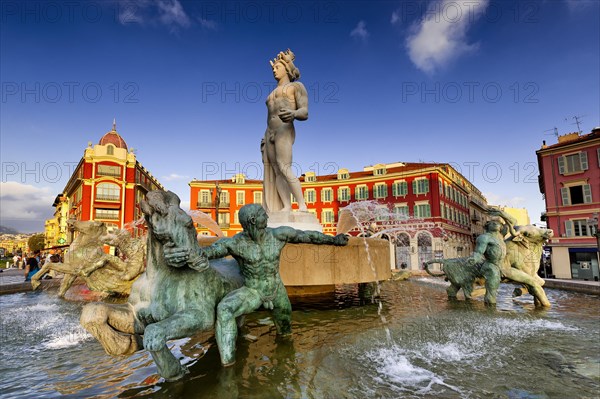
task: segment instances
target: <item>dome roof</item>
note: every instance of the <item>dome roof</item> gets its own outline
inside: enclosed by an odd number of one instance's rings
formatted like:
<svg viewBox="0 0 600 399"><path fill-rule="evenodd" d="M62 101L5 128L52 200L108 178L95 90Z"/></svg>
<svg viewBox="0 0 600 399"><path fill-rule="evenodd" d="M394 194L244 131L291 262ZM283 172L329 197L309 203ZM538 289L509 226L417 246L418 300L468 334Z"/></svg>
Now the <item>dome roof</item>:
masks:
<svg viewBox="0 0 600 399"><path fill-rule="evenodd" d="M114 121L112 130L108 132L100 139L99 144L102 145L113 144L115 147L120 148L128 149L127 145L124 139L117 133L116 128L116 124Z"/></svg>

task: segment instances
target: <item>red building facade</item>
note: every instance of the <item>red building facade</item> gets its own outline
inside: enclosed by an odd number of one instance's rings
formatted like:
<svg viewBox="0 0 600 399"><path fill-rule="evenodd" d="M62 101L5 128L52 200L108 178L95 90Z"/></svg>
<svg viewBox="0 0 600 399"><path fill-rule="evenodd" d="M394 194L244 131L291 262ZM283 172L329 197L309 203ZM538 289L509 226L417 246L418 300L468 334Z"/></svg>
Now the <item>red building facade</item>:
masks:
<svg viewBox="0 0 600 399"><path fill-rule="evenodd" d="M600 278L597 255L598 247L596 236L597 232L597 218L600 211L600 126L588 134L571 133L558 137L558 143L551 145L544 144L536 153L538 158L540 191L544 195L546 206L545 218L548 225L555 233L549 244L551 250L552 272L558 278L596 280Z"/></svg>
<svg viewBox="0 0 600 399"><path fill-rule="evenodd" d="M109 227L113 226L117 228L131 228L135 235L140 235L143 231L133 223L143 216L139 204L149 190L165 189L137 160L136 156L128 147L124 139L117 133L115 123L113 128L102 137L98 144L94 145L90 142L73 174L66 185L62 195L66 200L64 205L68 206L68 217L80 220L96 220L105 222Z"/></svg>
<svg viewBox="0 0 600 399"><path fill-rule="evenodd" d="M389 212L418 218L434 228L426 231L415 227L395 236L397 264L414 269L422 267L423 262L434 257L468 256L473 248L473 236L482 233L486 217L483 212L488 203L479 190L448 164L418 163L393 163L365 167L362 171L352 172L342 168L335 174L318 176L309 171L300 177L304 197L309 211L315 214L322 225L324 234L336 234L340 210L354 202L374 200ZM219 222L224 234L230 236L242 230L237 215L242 205L249 203L262 203L262 180L246 180L244 176L239 174L228 180L190 182L190 209L203 211ZM386 227L386 217L374 223L375 229ZM198 225L199 234L212 235L208 229ZM219 201L218 213L215 207Z"/></svg>

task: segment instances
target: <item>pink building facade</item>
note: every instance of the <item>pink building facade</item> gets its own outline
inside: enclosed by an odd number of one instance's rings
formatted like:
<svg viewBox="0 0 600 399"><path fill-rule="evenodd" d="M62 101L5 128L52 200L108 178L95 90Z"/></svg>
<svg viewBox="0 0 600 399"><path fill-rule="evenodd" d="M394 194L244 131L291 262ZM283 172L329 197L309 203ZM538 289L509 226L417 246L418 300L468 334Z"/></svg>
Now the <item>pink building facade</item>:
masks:
<svg viewBox="0 0 600 399"><path fill-rule="evenodd" d="M588 134L571 133L558 137L558 143L551 145L544 144L536 153L538 158L540 191L544 195L546 206L545 218L549 227L555 232L549 244L551 252L552 272L557 278L588 280L598 280L600 276L598 262L598 215L600 211L600 126Z"/></svg>

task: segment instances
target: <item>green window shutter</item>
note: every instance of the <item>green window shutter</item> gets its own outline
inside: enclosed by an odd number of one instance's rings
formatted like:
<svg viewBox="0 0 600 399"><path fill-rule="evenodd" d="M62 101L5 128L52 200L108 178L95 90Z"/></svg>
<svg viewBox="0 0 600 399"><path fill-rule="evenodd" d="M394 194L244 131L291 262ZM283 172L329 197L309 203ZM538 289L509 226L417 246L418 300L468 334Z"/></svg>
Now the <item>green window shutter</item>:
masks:
<svg viewBox="0 0 600 399"><path fill-rule="evenodd" d="M558 160L559 173L561 174L565 174L565 160L563 156L559 156L557 162Z"/></svg>
<svg viewBox="0 0 600 399"><path fill-rule="evenodd" d="M407 182L402 182L401 185L401 195L407 195L408 193L408 186Z"/></svg>
<svg viewBox="0 0 600 399"><path fill-rule="evenodd" d="M591 186L588 184L584 185L583 184L583 189L584 203L591 203L592 201L592 197Z"/></svg>
<svg viewBox="0 0 600 399"><path fill-rule="evenodd" d="M417 188L417 181L415 180L413 180L412 185L413 194L417 194L418 193Z"/></svg>
<svg viewBox="0 0 600 399"><path fill-rule="evenodd" d="M572 237L573 235L573 222L569 220L570 221L565 221L565 228L566 236L568 237Z"/></svg>
<svg viewBox="0 0 600 399"><path fill-rule="evenodd" d="M580 160L581 170L588 170L588 162L587 153L586 151L582 151L580 154Z"/></svg>
<svg viewBox="0 0 600 399"><path fill-rule="evenodd" d="M570 205L569 194L569 188L565 187L564 186L561 190L562 204L565 205Z"/></svg>
<svg viewBox="0 0 600 399"><path fill-rule="evenodd" d="M423 191L424 193L428 193L430 191L429 188L429 180L427 179L423 179L423 186L424 190Z"/></svg>
<svg viewBox="0 0 600 399"><path fill-rule="evenodd" d="M398 196L398 183L393 183L392 186L392 195L394 196Z"/></svg>

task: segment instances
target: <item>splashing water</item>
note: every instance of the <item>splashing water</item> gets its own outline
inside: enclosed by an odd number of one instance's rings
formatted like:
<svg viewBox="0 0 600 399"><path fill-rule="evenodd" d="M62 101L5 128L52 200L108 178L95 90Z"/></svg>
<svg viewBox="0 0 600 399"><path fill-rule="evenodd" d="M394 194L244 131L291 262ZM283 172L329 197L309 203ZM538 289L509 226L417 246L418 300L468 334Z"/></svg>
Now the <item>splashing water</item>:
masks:
<svg viewBox="0 0 600 399"><path fill-rule="evenodd" d="M187 212L192 218L194 222L205 227L211 231L219 237L223 237L224 236L222 231L216 222L207 214L201 211L197 210L191 210Z"/></svg>
<svg viewBox="0 0 600 399"><path fill-rule="evenodd" d="M390 205L374 201L361 201L352 203L340 210L338 226L337 230L338 234L346 234L353 230L358 230L366 249L367 256L367 260L375 276L377 275L375 266L372 260L367 237L370 239L381 238L385 235L395 241L400 233L412 232L426 230L434 232L442 236L444 230L434 224L423 219L390 210ZM386 325L387 321L384 315L382 315L383 305L381 301L378 301L378 314L385 329L388 344L392 344L392 339L390 331ZM381 295L381 287L380 282L376 280L376 289L372 299Z"/></svg>

